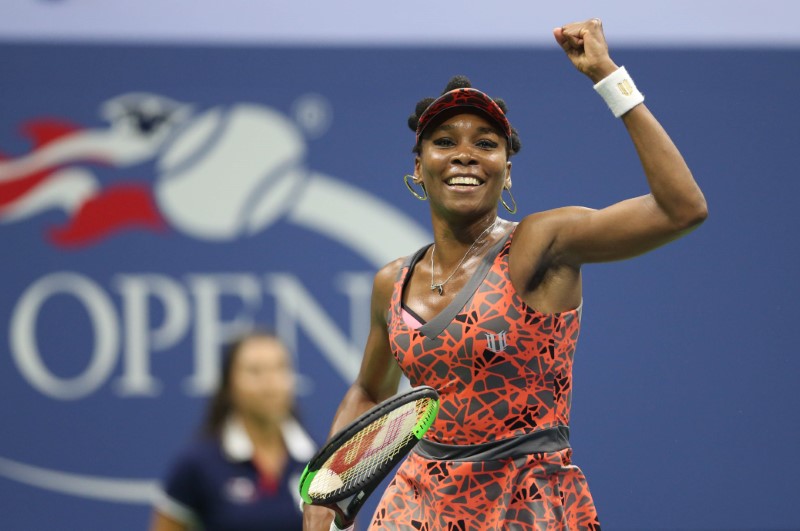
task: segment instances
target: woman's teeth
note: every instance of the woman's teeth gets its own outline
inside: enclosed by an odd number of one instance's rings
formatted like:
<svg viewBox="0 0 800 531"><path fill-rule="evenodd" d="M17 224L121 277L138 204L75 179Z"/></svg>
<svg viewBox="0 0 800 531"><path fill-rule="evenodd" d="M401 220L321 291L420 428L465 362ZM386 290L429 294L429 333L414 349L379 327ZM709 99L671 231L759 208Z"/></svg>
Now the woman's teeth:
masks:
<svg viewBox="0 0 800 531"><path fill-rule="evenodd" d="M476 186L481 184L480 180L473 177L468 177L460 176L458 177L454 177L447 180L446 183L449 185L465 185Z"/></svg>

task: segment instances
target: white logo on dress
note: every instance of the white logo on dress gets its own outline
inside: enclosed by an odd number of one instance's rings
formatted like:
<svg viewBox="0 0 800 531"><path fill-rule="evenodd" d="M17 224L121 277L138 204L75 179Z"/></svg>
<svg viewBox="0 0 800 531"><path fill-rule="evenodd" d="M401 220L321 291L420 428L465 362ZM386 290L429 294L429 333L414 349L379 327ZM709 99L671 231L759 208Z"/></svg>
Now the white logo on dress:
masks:
<svg viewBox="0 0 800 531"><path fill-rule="evenodd" d="M507 336L507 331L503 331L497 334L486 334L487 343L487 347L490 351L498 353L504 351L508 345L506 340Z"/></svg>

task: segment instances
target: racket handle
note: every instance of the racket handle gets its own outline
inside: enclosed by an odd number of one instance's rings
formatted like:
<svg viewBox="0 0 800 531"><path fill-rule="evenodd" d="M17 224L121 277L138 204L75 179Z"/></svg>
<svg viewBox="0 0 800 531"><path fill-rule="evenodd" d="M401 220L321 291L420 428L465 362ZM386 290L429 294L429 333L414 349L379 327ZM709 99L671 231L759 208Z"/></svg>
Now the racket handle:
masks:
<svg viewBox="0 0 800 531"><path fill-rule="evenodd" d="M354 523L352 523L344 528L341 528L337 526L335 519L331 522L331 523L329 531L354 531L355 526Z"/></svg>

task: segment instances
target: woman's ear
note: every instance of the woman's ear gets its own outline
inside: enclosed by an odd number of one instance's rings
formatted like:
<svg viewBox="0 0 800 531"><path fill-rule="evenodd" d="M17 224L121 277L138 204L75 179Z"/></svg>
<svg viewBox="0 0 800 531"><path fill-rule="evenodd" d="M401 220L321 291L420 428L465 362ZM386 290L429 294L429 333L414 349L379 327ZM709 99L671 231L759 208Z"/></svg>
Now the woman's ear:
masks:
<svg viewBox="0 0 800 531"><path fill-rule="evenodd" d="M506 188L511 189L512 183L511 176L511 172L512 164L509 160L509 162L507 162L507 169L505 181L505 186Z"/></svg>

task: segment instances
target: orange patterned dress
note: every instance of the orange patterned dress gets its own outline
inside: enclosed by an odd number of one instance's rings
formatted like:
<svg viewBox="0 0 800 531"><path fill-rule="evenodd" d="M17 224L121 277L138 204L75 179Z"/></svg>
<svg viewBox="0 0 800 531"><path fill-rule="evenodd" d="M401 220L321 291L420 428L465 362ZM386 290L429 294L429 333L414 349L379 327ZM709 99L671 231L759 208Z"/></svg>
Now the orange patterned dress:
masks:
<svg viewBox="0 0 800 531"><path fill-rule="evenodd" d="M415 264L425 252L423 248L403 265L394 289L388 316L388 330L393 353L413 386L426 384L439 390L441 403L438 418L428 433L402 465L382 497L369 529L447 531L520 530L543 531L596 531L600 529L593 501L582 471L571 463L571 449L568 442L573 357L580 328L580 309L546 315L527 306L517 295L508 276L508 256L513 233L492 248L478 271L444 311L426 323L411 324L402 303L402 293Z"/></svg>

